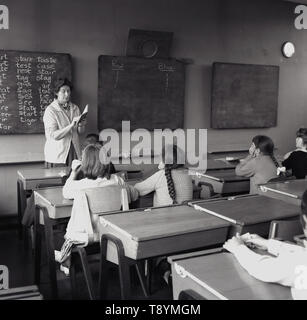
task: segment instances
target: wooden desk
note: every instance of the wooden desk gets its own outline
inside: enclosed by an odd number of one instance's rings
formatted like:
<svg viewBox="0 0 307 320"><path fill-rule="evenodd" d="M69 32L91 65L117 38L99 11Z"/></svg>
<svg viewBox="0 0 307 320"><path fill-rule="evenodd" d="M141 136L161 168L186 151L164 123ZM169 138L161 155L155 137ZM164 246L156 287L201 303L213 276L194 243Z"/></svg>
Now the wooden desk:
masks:
<svg viewBox="0 0 307 320"><path fill-rule="evenodd" d="M64 199L62 192L63 192L63 187L59 186L60 187L52 187L36 190L34 192L35 205L46 208L50 219L60 219L70 217L73 203L73 200Z"/></svg>
<svg viewBox="0 0 307 320"><path fill-rule="evenodd" d="M258 193L261 195L272 198L282 200L282 201L300 206L301 202L302 196L305 190L307 190L307 179L300 179L298 180L291 180L282 182L268 183L258 188Z"/></svg>
<svg viewBox="0 0 307 320"><path fill-rule="evenodd" d="M40 293L37 286L33 285L34 286L28 286L15 288L11 288L6 290L0 290L0 300L41 300L44 298L43 297Z"/></svg>
<svg viewBox="0 0 307 320"><path fill-rule="evenodd" d="M222 169L218 170L211 170L205 173L201 172L195 172L195 178L194 178L196 183L200 182L204 182L210 184L213 188L215 193L218 193L224 195L237 194L244 193L248 193L250 188L250 179L246 177L241 177L236 175L234 169Z"/></svg>
<svg viewBox="0 0 307 320"><path fill-rule="evenodd" d="M231 222L232 226L229 230L229 237L234 235L238 232L241 234L248 232L255 233L267 238L269 233L270 223L272 220L276 220L296 218L300 214L300 210L296 205L285 203L279 200L258 195L244 195L242 196L223 198L219 200L196 201L191 203L191 205L196 205L203 209L207 213L212 215L216 214L221 218Z"/></svg>
<svg viewBox="0 0 307 320"><path fill-rule="evenodd" d="M101 234L108 233L112 234L122 241L125 251L125 255L130 258L135 260L164 255L182 251L189 250L221 243L225 242L230 223L205 213L196 210L186 205L177 205L175 206L159 207L148 210L139 210L100 217L100 230Z"/></svg>
<svg viewBox="0 0 307 320"><path fill-rule="evenodd" d="M62 176L69 172L69 167L58 167L47 169L43 168L27 169L17 171L18 178L17 179L17 191L18 211L19 231L19 235L21 238L22 234L23 228L21 223L25 209L27 204L26 200L27 196L27 192L29 193L40 186L53 184L60 185L62 184Z"/></svg>
<svg viewBox="0 0 307 320"><path fill-rule="evenodd" d="M279 300L292 299L290 288L278 284L266 283L256 279L249 275L247 271L240 266L236 259L231 253L225 252L221 249L217 250L211 250L191 253L177 256L169 257L168 260L172 265L173 287L173 298L178 301L179 293L186 290L192 290L205 299L212 300Z"/></svg>
<svg viewBox="0 0 307 320"><path fill-rule="evenodd" d="M124 283L122 285L126 298L131 296L130 289L131 283L129 273L129 266L135 264L140 265L142 260L189 250L193 250L210 246L224 244L228 231L229 223L209 215L201 213L186 205L178 205L174 206L159 207L144 211L138 210L123 213L119 213L100 217L99 232L104 237L108 237L106 244L101 246L107 248L105 256L108 261L118 264L120 269L125 276ZM107 288L107 274L101 287ZM151 268L149 262L149 271Z"/></svg>

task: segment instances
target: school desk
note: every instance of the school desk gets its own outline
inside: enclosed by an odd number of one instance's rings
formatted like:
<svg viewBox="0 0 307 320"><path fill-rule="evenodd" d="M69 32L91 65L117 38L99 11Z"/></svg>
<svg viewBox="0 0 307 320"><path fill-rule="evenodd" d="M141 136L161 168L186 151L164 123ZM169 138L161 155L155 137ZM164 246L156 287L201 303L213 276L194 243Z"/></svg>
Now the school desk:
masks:
<svg viewBox="0 0 307 320"><path fill-rule="evenodd" d="M300 211L298 207L292 204L282 202L282 201L275 199L258 195L240 195L242 196L220 198L219 200L209 200L195 201L188 204L196 209L220 218L231 223L232 226L229 229L229 238L237 233L243 234L247 232L258 234L268 238L271 220L279 220L297 218Z"/></svg>
<svg viewBox="0 0 307 320"><path fill-rule="evenodd" d="M258 189L258 193L265 196L281 200L288 203L294 204L300 206L301 204L302 196L305 190L307 190L307 179L299 179L297 180L292 180L281 182L268 183L259 187Z"/></svg>
<svg viewBox="0 0 307 320"><path fill-rule="evenodd" d="M14 288L0 290L0 300L41 300L44 298L43 297L40 293L37 286L35 285L31 285L33 286L29 286Z"/></svg>
<svg viewBox="0 0 307 320"><path fill-rule="evenodd" d="M137 263L144 259L149 259L154 257L173 254L175 253L224 243L228 232L229 222L196 210L186 205L175 205L173 206L159 207L143 210L137 210L129 212L101 216L99 227L100 234L107 234L112 236L119 241L123 249L125 259L120 259L120 263L131 264ZM109 244L106 257L111 262L118 263L117 254L114 245ZM125 279L126 292L129 292L130 279Z"/></svg>
<svg viewBox="0 0 307 320"><path fill-rule="evenodd" d="M40 284L40 273L41 251L41 239L43 232L45 235L45 242L51 287L53 298L57 297L56 266L54 259L54 237L53 233L54 227L61 225L66 225L71 215L71 211L73 203L73 200L64 199L62 192L63 187L59 186L60 187L51 187L39 189L34 191L34 198L36 209L34 223L34 246L35 266L34 270L35 276L35 283ZM132 180L128 180L127 183L134 184L140 180L134 179Z"/></svg>
<svg viewBox="0 0 307 320"><path fill-rule="evenodd" d="M292 299L290 288L278 284L262 282L251 276L238 262L233 254L226 252L221 249L214 249L203 251L168 257L168 261L172 264L173 297L177 301L181 292L190 291L195 292L199 299L216 300L287 300Z"/></svg>
<svg viewBox="0 0 307 320"><path fill-rule="evenodd" d="M69 167L55 167L57 168L44 169L46 168L41 168L25 169L17 171L18 178L17 179L17 192L18 210L19 232L20 237L22 233L22 226L21 222L26 206L26 194L39 187L43 185L62 185L62 177L69 172Z"/></svg>
<svg viewBox="0 0 307 320"><path fill-rule="evenodd" d="M214 192L224 195L248 193L250 188L250 179L246 177L241 177L236 175L234 169L222 169L218 170L210 170L205 173L201 171L195 171L190 174L196 174L192 176L196 183L201 182L208 184L213 188Z"/></svg>

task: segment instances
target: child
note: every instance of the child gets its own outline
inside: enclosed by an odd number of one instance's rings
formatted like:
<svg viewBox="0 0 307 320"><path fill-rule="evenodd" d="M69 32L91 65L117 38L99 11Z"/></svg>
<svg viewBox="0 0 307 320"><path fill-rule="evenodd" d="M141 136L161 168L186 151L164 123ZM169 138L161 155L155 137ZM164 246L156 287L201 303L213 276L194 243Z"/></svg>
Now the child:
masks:
<svg viewBox="0 0 307 320"><path fill-rule="evenodd" d="M125 187L128 194L128 198L132 201L136 200L138 196L138 192L131 186L125 183L123 179L114 174L109 174L109 164L106 160L107 158L100 146L91 144L86 146L82 153L82 159L81 166L77 163L73 163L72 167L72 171L63 188L63 197L69 199L74 199L80 191L88 188L105 187L115 185L119 185ZM56 260L61 263L65 261L69 267L69 259L66 261L70 254L72 245L79 242L79 240L75 235L85 228L81 225L84 221L83 216L84 212L79 208L73 206L72 214L67 227L65 238L65 242L62 247L61 252L56 251ZM82 170L84 177L80 180L76 180L79 170ZM68 274L68 269L62 266L61 265L61 270Z"/></svg>
<svg viewBox="0 0 307 320"><path fill-rule="evenodd" d="M85 138L83 145L83 147L84 149L87 145L92 144L100 143L99 140L99 135L95 133L89 133Z"/></svg>
<svg viewBox="0 0 307 320"><path fill-rule="evenodd" d="M254 277L261 281L277 283L287 286L291 286L292 295L294 299L307 299L307 254L306 241L304 241L304 247L292 244L284 243L280 241L272 239L267 240L256 235L245 234L245 235L234 237L226 242L223 247L230 252L233 253L238 261L245 270ZM305 191L302 198L301 207L301 214L300 219L306 237L307 235L307 191ZM249 249L245 244L251 244L266 251L275 256L264 255L258 254Z"/></svg>
<svg viewBox="0 0 307 320"><path fill-rule="evenodd" d="M162 206L174 204L179 204L187 200L191 200L193 197L193 185L191 177L188 175L188 171L184 168L183 154L182 150L175 145L167 145L162 151L162 162L159 166L159 171L155 173L144 181L134 185L135 189L139 191L140 197L154 191L154 200L153 202L154 206ZM161 257L156 260L156 268L167 284L171 284L170 278L171 274L170 266L165 257Z"/></svg>
<svg viewBox="0 0 307 320"><path fill-rule="evenodd" d="M305 128L301 128L297 131L296 136L296 147L297 149L293 151L288 153L284 156L284 160L281 164L288 170L292 169L292 175L296 177L296 179L303 179L306 177L307 173L307 129Z"/></svg>
<svg viewBox="0 0 307 320"><path fill-rule="evenodd" d="M182 155L182 150L175 145L172 146L168 145L162 150L162 162L159 166L160 170L142 182L135 184L135 189L138 190L140 196L144 196L154 191L154 200L153 202L154 206L162 206L180 203L187 200L191 200L193 197L193 186L191 177L188 175L188 171L184 168L184 164L179 162L178 156Z"/></svg>
<svg viewBox="0 0 307 320"><path fill-rule="evenodd" d="M249 150L249 155L244 159L240 160L240 162L236 167L235 171L238 176L243 176L250 177L250 194L257 193L257 189L258 185L266 183L270 180L277 177L277 168L279 167L278 163L273 154L274 146L273 142L270 138L266 136L258 135L253 138L251 146Z"/></svg>

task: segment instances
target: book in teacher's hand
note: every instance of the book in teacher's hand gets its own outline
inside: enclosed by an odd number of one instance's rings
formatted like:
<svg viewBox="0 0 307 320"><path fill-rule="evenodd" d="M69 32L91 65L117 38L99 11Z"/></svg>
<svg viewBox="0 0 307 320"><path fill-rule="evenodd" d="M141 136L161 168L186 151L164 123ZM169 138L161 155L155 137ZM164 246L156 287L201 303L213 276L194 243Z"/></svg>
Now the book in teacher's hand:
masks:
<svg viewBox="0 0 307 320"><path fill-rule="evenodd" d="M88 112L88 105L86 105L78 121L78 123L79 123L84 120L86 119Z"/></svg>

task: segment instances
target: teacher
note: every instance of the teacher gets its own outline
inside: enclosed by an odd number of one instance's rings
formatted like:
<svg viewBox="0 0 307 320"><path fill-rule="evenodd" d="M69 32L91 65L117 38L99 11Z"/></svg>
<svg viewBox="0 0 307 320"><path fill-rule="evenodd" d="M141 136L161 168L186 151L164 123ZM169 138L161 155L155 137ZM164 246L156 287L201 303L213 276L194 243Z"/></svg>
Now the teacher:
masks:
<svg viewBox="0 0 307 320"><path fill-rule="evenodd" d="M71 82L65 78L63 79L58 79L54 85L54 100L46 109L44 113L43 120L44 124L46 141L44 149L45 159L45 164L46 168L65 166L70 166L73 159L81 159L81 150L79 138L79 134L83 133L85 129L85 120L78 123L81 114L78 106L74 104L70 101L72 88L73 88Z"/></svg>

